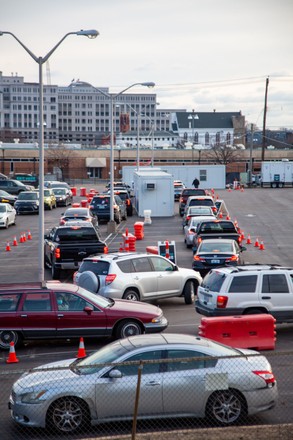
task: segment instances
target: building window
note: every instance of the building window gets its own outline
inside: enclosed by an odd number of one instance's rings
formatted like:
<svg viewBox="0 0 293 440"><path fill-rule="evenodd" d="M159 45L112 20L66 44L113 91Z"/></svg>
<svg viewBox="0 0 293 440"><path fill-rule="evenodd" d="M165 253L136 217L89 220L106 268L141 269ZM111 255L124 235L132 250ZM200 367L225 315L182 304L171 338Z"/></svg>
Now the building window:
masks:
<svg viewBox="0 0 293 440"><path fill-rule="evenodd" d="M209 132L205 133L205 145L209 145L209 133L207 133Z"/></svg>

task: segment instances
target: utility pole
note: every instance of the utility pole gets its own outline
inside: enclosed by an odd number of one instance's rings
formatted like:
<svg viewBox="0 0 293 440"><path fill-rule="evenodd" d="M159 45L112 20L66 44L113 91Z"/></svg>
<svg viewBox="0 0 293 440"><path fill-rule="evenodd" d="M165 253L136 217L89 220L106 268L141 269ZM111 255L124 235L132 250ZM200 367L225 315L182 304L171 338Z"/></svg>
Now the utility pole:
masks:
<svg viewBox="0 0 293 440"><path fill-rule="evenodd" d="M265 96L264 109L263 126L262 145L262 151L261 160L264 161L265 159L265 153L266 139L265 135L266 131L266 123L267 105L268 86L269 84L269 77L267 77L266 80Z"/></svg>

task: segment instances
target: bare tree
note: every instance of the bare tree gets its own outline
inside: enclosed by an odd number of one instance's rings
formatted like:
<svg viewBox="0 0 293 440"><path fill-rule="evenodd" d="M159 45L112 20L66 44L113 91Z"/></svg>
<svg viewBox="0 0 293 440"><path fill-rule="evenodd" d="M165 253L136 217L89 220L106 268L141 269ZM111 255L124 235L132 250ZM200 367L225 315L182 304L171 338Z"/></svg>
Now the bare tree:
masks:
<svg viewBox="0 0 293 440"><path fill-rule="evenodd" d="M206 152L205 157L213 161L217 164L221 164L226 165L226 164L235 162L239 161L241 156L240 155L238 150L234 147L230 145L222 144L216 144L218 145L214 145L211 149Z"/></svg>
<svg viewBox="0 0 293 440"><path fill-rule="evenodd" d="M48 170L53 173L53 168L56 167L60 169L62 175L62 179L65 180L69 178L69 164L73 157L77 157L75 153L72 149L68 149L63 146L59 146L55 147L51 146L46 150L46 154L48 162Z"/></svg>

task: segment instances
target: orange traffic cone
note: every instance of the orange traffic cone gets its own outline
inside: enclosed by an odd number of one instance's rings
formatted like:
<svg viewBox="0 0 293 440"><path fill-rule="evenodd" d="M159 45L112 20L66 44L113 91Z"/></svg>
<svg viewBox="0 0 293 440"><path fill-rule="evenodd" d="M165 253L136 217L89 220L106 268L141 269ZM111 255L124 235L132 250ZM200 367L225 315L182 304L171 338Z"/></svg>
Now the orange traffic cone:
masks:
<svg viewBox="0 0 293 440"><path fill-rule="evenodd" d="M30 240L32 239L32 236L30 231L29 229L27 239Z"/></svg>
<svg viewBox="0 0 293 440"><path fill-rule="evenodd" d="M126 252L129 252L130 248L129 250L129 241L128 232L128 228L126 228L125 233L125 241L124 248Z"/></svg>
<svg viewBox="0 0 293 440"><path fill-rule="evenodd" d="M6 363L15 363L19 362L18 358L16 356L14 344L14 342L11 342L10 345L9 356L7 360L6 359Z"/></svg>
<svg viewBox="0 0 293 440"><path fill-rule="evenodd" d="M238 225L238 222L236 218L234 221L235 228L236 227L237 229Z"/></svg>
<svg viewBox="0 0 293 440"><path fill-rule="evenodd" d="M265 242L261 241L259 246L259 250L265 250L264 243Z"/></svg>
<svg viewBox="0 0 293 440"><path fill-rule="evenodd" d="M241 233L241 240L245 240L245 236L244 231L239 232Z"/></svg>
<svg viewBox="0 0 293 440"><path fill-rule="evenodd" d="M6 247L6 251L11 251L10 243L8 242L7 241Z"/></svg>
<svg viewBox="0 0 293 440"><path fill-rule="evenodd" d="M77 355L77 358L83 358L87 356L86 353L84 344L84 340L82 336L80 339L79 347Z"/></svg>
<svg viewBox="0 0 293 440"><path fill-rule="evenodd" d="M23 242L24 242L28 241L26 239L26 235L27 234L23 233Z"/></svg>
<svg viewBox="0 0 293 440"><path fill-rule="evenodd" d="M108 254L108 247L106 246L104 246L104 254Z"/></svg>
<svg viewBox="0 0 293 440"><path fill-rule="evenodd" d="M223 214L221 210L220 212L219 214L219 218L223 219L221 218L223 218Z"/></svg>
<svg viewBox="0 0 293 440"><path fill-rule="evenodd" d="M13 242L13 246L18 246L18 243L15 235Z"/></svg>
<svg viewBox="0 0 293 440"><path fill-rule="evenodd" d="M168 241L165 241L165 248L166 246L165 257L168 259L170 259L169 243Z"/></svg>
<svg viewBox="0 0 293 440"><path fill-rule="evenodd" d="M256 240L254 244L254 247L259 247L259 241L257 237Z"/></svg>
<svg viewBox="0 0 293 440"><path fill-rule="evenodd" d="M251 244L251 238L249 233L246 240L246 244Z"/></svg>
<svg viewBox="0 0 293 440"><path fill-rule="evenodd" d="M230 215L229 217L229 213L228 215L227 213L226 220L231 220Z"/></svg>
<svg viewBox="0 0 293 440"><path fill-rule="evenodd" d="M22 243L23 243L23 235L21 234L19 242Z"/></svg>

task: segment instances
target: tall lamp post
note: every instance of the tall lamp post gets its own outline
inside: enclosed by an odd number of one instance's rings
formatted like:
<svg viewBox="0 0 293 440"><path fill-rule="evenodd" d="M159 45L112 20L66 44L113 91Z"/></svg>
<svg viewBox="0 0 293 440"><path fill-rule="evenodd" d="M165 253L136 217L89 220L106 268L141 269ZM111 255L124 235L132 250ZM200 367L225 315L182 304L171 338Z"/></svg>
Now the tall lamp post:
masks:
<svg viewBox="0 0 293 440"><path fill-rule="evenodd" d="M135 83L122 90L122 91L116 94L111 94L104 91L98 88L94 87L100 93L108 98L110 102L110 220L108 224L108 232L116 232L116 224L114 220L114 208L113 204L114 194L114 117L113 113L114 109L114 103L120 95L121 95L131 88L139 85L141 86L152 87L156 86L154 82L144 82L140 83Z"/></svg>
<svg viewBox="0 0 293 440"><path fill-rule="evenodd" d="M192 113L188 116L188 120L192 121L191 122L192 140L192 164L194 161L194 120L197 119L198 121L199 117L197 114L196 115L194 109L192 109Z"/></svg>
<svg viewBox="0 0 293 440"><path fill-rule="evenodd" d="M59 46L69 35L86 36L89 38L96 38L100 33L96 30L81 30L79 31L66 33L56 45L43 57L38 57L21 41L11 32L7 31L0 31L0 36L9 35L13 37L24 49L39 66L39 194L39 210L38 253L38 278L41 283L44 284L44 253L43 249L44 231L44 125L43 102L43 64L47 62L49 58Z"/></svg>

